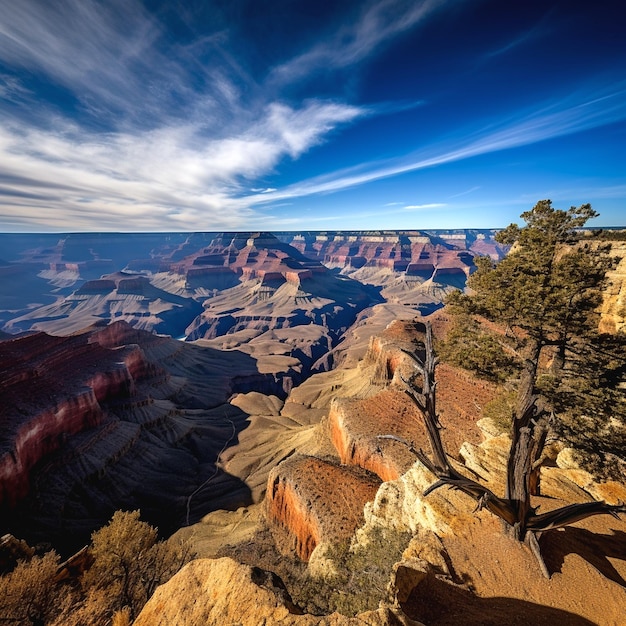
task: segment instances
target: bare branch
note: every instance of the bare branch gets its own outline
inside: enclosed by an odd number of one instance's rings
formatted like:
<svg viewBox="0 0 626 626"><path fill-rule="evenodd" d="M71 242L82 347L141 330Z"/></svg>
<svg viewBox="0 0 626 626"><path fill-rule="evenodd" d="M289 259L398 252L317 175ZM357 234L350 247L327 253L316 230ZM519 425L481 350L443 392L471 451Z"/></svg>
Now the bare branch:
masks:
<svg viewBox="0 0 626 626"><path fill-rule="evenodd" d="M626 505L610 505L604 502L598 501L568 505L540 515L530 515L527 522L527 528L530 530L536 530L543 531L568 525L594 515L607 514L619 519L618 514L626 514Z"/></svg>

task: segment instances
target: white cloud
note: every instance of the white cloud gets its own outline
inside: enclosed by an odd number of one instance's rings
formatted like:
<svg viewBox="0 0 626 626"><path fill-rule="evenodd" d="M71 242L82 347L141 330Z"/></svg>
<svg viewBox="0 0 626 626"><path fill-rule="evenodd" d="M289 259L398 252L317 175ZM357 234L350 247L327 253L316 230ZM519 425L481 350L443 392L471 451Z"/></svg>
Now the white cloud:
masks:
<svg viewBox="0 0 626 626"><path fill-rule="evenodd" d="M361 118L415 108L421 101L362 107L329 100L311 99L296 103L280 97L280 87L305 81L315 72L354 67L392 39L425 22L434 13L457 0L379 0L366 2L351 24L335 28L310 49L276 68L267 85L257 83L229 49L229 33L224 26L184 45L169 40L164 28L139 0L0 0L0 63L5 68L0 76L0 97L7 102L0 131L0 223L3 228L74 230L198 230L254 228L268 221L261 208L301 197L333 192L409 172L537 142L626 119L626 84L616 84L604 91L588 85L562 99L480 129L457 129L453 140L440 140L402 157L380 161L367 161L278 188L266 186L269 178L285 159L297 159L329 138L334 131ZM39 81L67 95L67 112L38 100L34 85ZM438 203L407 205L389 202L401 212L446 206Z"/></svg>
<svg viewBox="0 0 626 626"><path fill-rule="evenodd" d="M282 104L274 102L260 112L258 120L243 125L227 137L213 139L206 137L203 126L193 123L144 131L107 133L88 133L83 128L58 120L54 130L41 130L16 122L0 130L0 223L43 224L56 228L65 222L67 229L100 227L122 229L193 229L234 228L262 219L237 197L244 188L243 181L265 176L286 156L296 157L322 141L331 130L358 117L362 112L358 108L340 104L311 101L298 110ZM271 195L276 189L264 188L258 193Z"/></svg>
<svg viewBox="0 0 626 626"><path fill-rule="evenodd" d="M273 74L275 80L290 82L299 78L305 78L313 71L350 67L366 58L378 47L390 39L408 30L427 18L438 9L448 3L444 0L375 0L367 3L359 15L352 23L343 25L317 45L298 56L275 68Z"/></svg>
<svg viewBox="0 0 626 626"><path fill-rule="evenodd" d="M428 203L426 204L412 205L408 205L404 206L404 210L414 210L427 209L438 208L448 206L444 203Z"/></svg>
<svg viewBox="0 0 626 626"><path fill-rule="evenodd" d="M562 99L548 103L530 112L519 112L508 119L474 131L458 132L455 140L433 144L414 154L381 162L364 163L296 183L264 197L252 196L247 198L251 205L274 200L334 192L385 178L462 160L481 155L537 143L553 138L576 133L626 119L626 83L611 85L611 90L604 89L594 90L586 86Z"/></svg>

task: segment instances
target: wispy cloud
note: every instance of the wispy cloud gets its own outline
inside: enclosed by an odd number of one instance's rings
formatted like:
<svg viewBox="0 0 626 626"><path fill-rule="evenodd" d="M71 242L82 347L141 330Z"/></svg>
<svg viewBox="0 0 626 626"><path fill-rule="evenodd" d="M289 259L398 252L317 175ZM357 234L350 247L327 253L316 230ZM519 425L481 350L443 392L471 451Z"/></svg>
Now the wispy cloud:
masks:
<svg viewBox="0 0 626 626"><path fill-rule="evenodd" d="M62 219L78 228L97 223L109 228L161 228L178 229L224 227L235 228L256 218L251 210L235 198L249 181L269 173L283 157L295 158L324 139L326 134L339 125L350 122L362 113L358 108L335 103L310 101L299 110L277 103L268 105L255 122L246 124L225 138L206 139L202 128L192 124L146 131L106 133L90 133L69 123L58 124L54 131L33 128L16 123L0 130L0 219L6 223L20 224L37 222L54 226ZM22 192L29 189L38 189L37 197L27 197ZM261 189L261 196L271 195L272 189Z"/></svg>
<svg viewBox="0 0 626 626"><path fill-rule="evenodd" d="M548 21L551 11L548 11L545 16L530 28L522 31L516 36L503 45L493 49L484 55L483 60L490 60L496 57L506 54L519 47L526 45L526 44L549 34L550 30L548 26Z"/></svg>
<svg viewBox="0 0 626 626"><path fill-rule="evenodd" d="M2 0L0 6L3 18L0 22L0 60L11 67L21 68L40 76L44 76L74 93L82 102L83 106L103 111L127 111L129 103L142 101L134 98L152 99L150 92L145 90L146 82L155 78L156 73L166 72L169 65L167 58L158 58L155 42L159 35L159 28L137 0L115 0L105 3L98 3L88 0L66 0L55 2L24 0L17 2Z"/></svg>
<svg viewBox="0 0 626 626"><path fill-rule="evenodd" d="M233 44L234 34L218 19L214 29L183 42L172 39L163 23L138 0L0 0L0 114L0 222L2 228L73 230L206 230L262 227L272 209L310 195L331 193L410 172L543 141L626 119L626 83L613 83L609 90L586 85L564 97L480 127L450 128L450 134L401 157L374 161L363 155L352 166L334 170L330 161L326 173L280 186L279 168L284 162L296 160L330 139L336 131L361 120L412 110L424 104L416 98L364 106L330 98L288 99L289 85L301 86L316 73L355 68L400 35L425 25L435 13L459 4L459 0L370 0L353 14L350 23L332 24L314 46L272 69L253 73ZM396 202L397 213L448 206L440 203L408 204ZM540 33L531 30L492 54L496 56ZM57 101L41 99L37 88L61 94ZM476 191L473 187L443 201ZM403 197L439 198L417 194Z"/></svg>
<svg viewBox="0 0 626 626"><path fill-rule="evenodd" d="M466 190L450 196L447 197L450 199L452 199L468 195L477 191L482 188L479 186L474 186Z"/></svg>
<svg viewBox="0 0 626 626"><path fill-rule="evenodd" d="M412 28L449 2L445 0L379 0L366 3L360 14L350 25L345 24L333 32L317 45L298 56L275 68L272 75L273 80L290 82L295 79L308 77L311 72L325 70L329 68L344 68L352 66L372 54L374 50L390 39Z"/></svg>
<svg viewBox="0 0 626 626"><path fill-rule="evenodd" d="M602 126L626 119L626 83L613 85L611 90L602 89L595 92L583 89L562 99L548 103L529 112L522 112L498 123L476 130L458 131L455 141L442 141L411 155L383 162L367 163L303 181L287 187L265 197L250 196L248 200L251 204L279 199L325 193L330 193L409 172L467 159L476 156L528 145Z"/></svg>
<svg viewBox="0 0 626 626"><path fill-rule="evenodd" d="M410 211L426 209L439 208L447 205L444 203L425 203L427 204L408 205L404 206L404 210Z"/></svg>
<svg viewBox="0 0 626 626"><path fill-rule="evenodd" d="M262 218L236 198L252 183L272 173L282 159L296 159L325 140L332 131L372 111L340 102L312 99L290 106L270 93L263 94L227 50L228 36L220 30L185 45L168 41L161 23L137 0L62 0L53 3L42 0L0 0L0 62L15 72L0 76L0 99L22 105L5 108L5 122L0 129L0 222L10 227L82 228L171 229L238 227ZM36 99L16 74L63 89L75 99L66 112ZM262 196L277 191L265 186L256 188Z"/></svg>

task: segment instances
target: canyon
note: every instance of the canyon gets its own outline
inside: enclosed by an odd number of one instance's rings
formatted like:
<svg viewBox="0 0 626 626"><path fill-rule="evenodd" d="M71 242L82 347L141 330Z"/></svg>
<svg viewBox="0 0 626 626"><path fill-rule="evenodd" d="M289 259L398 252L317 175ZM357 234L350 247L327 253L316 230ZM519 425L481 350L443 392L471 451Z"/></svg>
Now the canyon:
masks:
<svg viewBox="0 0 626 626"><path fill-rule="evenodd" d="M500 538L494 518L463 494L446 488L423 497L433 478L398 437L418 448L428 448L421 417L399 384L407 374L407 354L422 342L426 320L443 339L450 323L441 303L446 294L465 285L477 253L500 259L506 252L488 231L354 233L179 233L140 235L8 235L0 267L0 351L0 533L10 533L33 544L52 544L66 556L82 547L116 509L137 509L164 534L190 541L198 558L157 591L135 623L220 624L266 615L267 623L320 624L398 624L504 623L514 610L544 621L615 624L619 614L605 606L626 602L625 521L602 517L580 523L561 541L542 539L553 579L538 585L532 555ZM499 393L494 385L444 363L438 366L438 406L444 443L458 465L470 471L500 494L510 440L481 411ZM343 569L342 560L376 552L382 544L393 567L382 604L359 609L359 616L325 615L303 590L327 588ZM542 471L542 507L583 500L626 501L626 487L620 482L598 483L562 448ZM624 242L614 241L611 250L622 259L610 275L602 308L601 330L617 333L624 325ZM591 587L596 598L583 606L575 597ZM233 593L251 603L233 601Z"/></svg>
<svg viewBox="0 0 626 626"><path fill-rule="evenodd" d="M94 234L0 236L3 252L0 306L4 341L0 342L1 385L0 498L4 532L18 530L29 542L50 542L65 553L77 548L119 508L137 508L166 534L212 510L258 503L264 496L268 470L294 451L307 452L304 431L315 429L320 411L300 410L289 393L315 373L327 372L344 359L357 359L370 335L393 317L415 315L418 300L427 307L440 306L440 297L471 272L473 244L497 257L502 253L490 233L424 235L418 232L403 234L290 233ZM267 459L257 461L256 477L241 481L243 459L238 442L265 442ZM272 452L273 437L291 428L282 450ZM412 303L406 304L398 284L411 285ZM369 270L368 280L349 274ZM288 400L287 407L278 416L276 407Z"/></svg>

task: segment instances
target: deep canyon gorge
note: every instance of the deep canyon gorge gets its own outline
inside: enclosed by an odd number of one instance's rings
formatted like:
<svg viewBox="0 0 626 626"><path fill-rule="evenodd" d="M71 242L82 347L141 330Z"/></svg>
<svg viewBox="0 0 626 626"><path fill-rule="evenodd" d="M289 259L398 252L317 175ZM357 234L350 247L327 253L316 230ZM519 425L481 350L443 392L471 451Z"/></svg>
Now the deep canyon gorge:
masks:
<svg viewBox="0 0 626 626"><path fill-rule="evenodd" d="M356 545L368 546L380 532L410 533L416 538L398 558L393 594L396 608L371 611L367 623L431 623L419 606L422 593L442 594L437 577L447 577L458 586L469 579L476 594L515 597L521 612L525 596L552 609L524 608L542 619L567 619L573 605L553 600L570 583L557 580L544 592L524 578L518 589L494 564L511 547L499 542L481 583L469 556L472 544L494 541L495 523L462 494L443 490L423 499L430 477L407 448L379 435L391 435L427 447L420 416L398 384L407 369L407 353L422 341L426 320L442 338L450 323L442 302L447 293L463 288L474 267L474 255L487 255L497 262L508 250L494 240L494 231L388 232L0 235L0 374L0 534L10 533L33 544L50 544L69 557L118 509L137 510L164 534L191 538L199 557L192 566L217 580L219 571L245 595L253 597L254 569L264 562L241 547L265 529L288 558L297 557L323 578L334 566L328 548L356 537ZM495 386L443 363L439 368L439 406L444 440L455 460L498 490L509 440L481 417L482 408L496 396ZM543 475L542 507L583 496L617 503L626 500L626 487L618 482L598 484L563 451L557 451ZM171 580L167 601L157 594L136 623L225 623L226 608L213 609L209 598L226 592L210 588L194 589L206 602L202 616L181 618L190 569ZM626 257L624 242L614 241L611 252L622 259L610 274L601 311L601 329L614 333L624 328ZM589 567L587 583L603 589L601 597L624 597L625 564L618 555L612 566ZM272 619L293 623L352 623L297 616L273 591L261 601ZM614 538L615 552L624 541L625 521L600 518L581 528ZM580 566L548 542L550 565L570 582L580 576ZM494 625L507 614L505 605L482 606L457 596L456 602L478 613L491 611ZM599 610L599 599L577 614L593 618ZM580 550L584 535L568 537L572 553ZM528 555L515 556L517 567L530 569Z"/></svg>

